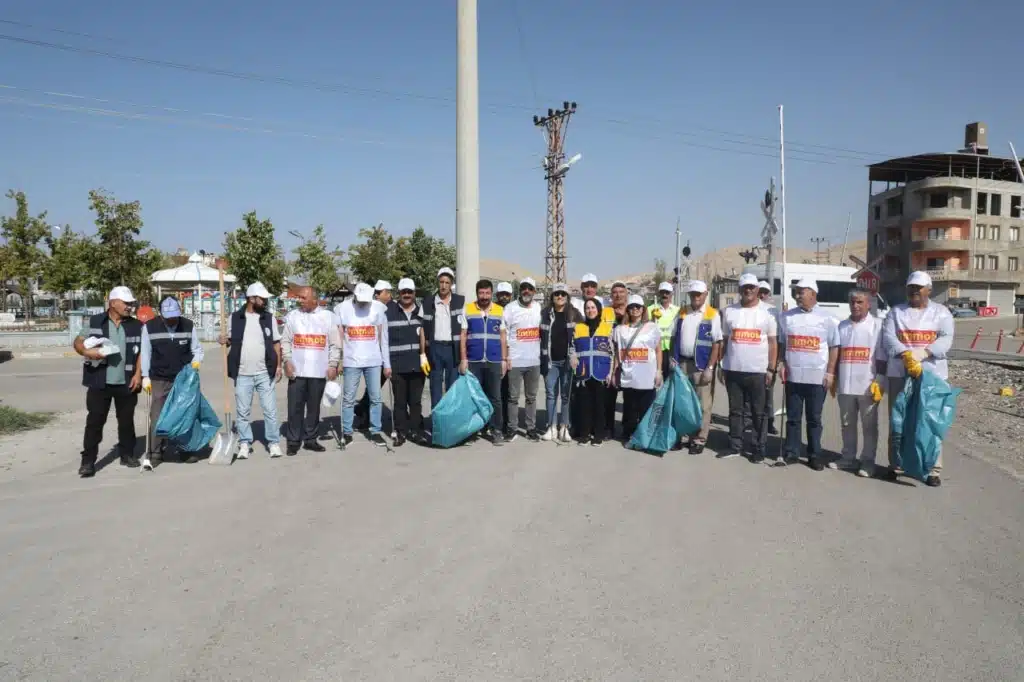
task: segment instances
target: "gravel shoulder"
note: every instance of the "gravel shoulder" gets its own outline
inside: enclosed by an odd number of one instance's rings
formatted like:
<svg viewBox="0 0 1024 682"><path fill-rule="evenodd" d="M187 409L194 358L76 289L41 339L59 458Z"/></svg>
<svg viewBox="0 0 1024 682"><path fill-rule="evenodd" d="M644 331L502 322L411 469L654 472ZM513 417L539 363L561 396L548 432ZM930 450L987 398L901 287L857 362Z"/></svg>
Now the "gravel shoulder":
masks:
<svg viewBox="0 0 1024 682"><path fill-rule="evenodd" d="M962 389L957 406L957 415L947 441L947 450L954 449L967 456L987 462L1024 483L1024 369L1012 369L972 360L952 360L950 364L950 383ZM1007 397L999 396L1000 388L1009 387L1014 395Z"/></svg>

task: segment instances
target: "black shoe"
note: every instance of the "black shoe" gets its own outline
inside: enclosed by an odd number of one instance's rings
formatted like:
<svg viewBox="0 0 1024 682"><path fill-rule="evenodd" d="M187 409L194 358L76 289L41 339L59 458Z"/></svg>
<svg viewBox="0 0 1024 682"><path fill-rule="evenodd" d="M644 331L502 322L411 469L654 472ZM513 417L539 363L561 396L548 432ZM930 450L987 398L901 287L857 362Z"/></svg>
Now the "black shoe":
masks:
<svg viewBox="0 0 1024 682"><path fill-rule="evenodd" d="M138 468L140 465L140 460L132 456L121 456L120 459L120 465L130 468Z"/></svg>
<svg viewBox="0 0 1024 682"><path fill-rule="evenodd" d="M89 478L95 476L95 462L91 461L82 461L80 467L78 471L78 475L82 478Z"/></svg>
<svg viewBox="0 0 1024 682"><path fill-rule="evenodd" d="M303 443L303 449L314 452L325 452L326 448L317 441L315 440L308 440Z"/></svg>
<svg viewBox="0 0 1024 682"><path fill-rule="evenodd" d="M770 424L767 429L767 434L770 435L775 436L779 435L779 431L778 430L774 424Z"/></svg>
<svg viewBox="0 0 1024 682"><path fill-rule="evenodd" d="M287 443L286 456L293 456L297 455L301 446L300 443L292 442Z"/></svg>
<svg viewBox="0 0 1024 682"><path fill-rule="evenodd" d="M351 433L349 434L345 434L343 437L343 441L346 447L347 447L353 443L354 439L352 434Z"/></svg>
<svg viewBox="0 0 1024 682"><path fill-rule="evenodd" d="M369 440L373 445L380 446L386 446L387 444L383 436L380 432L370 434Z"/></svg>
<svg viewBox="0 0 1024 682"><path fill-rule="evenodd" d="M494 431L491 437L492 445L497 446L503 446L506 442L506 437L499 431Z"/></svg>
<svg viewBox="0 0 1024 682"><path fill-rule="evenodd" d="M603 439L594 437L589 444L593 447L599 447L603 445Z"/></svg>
<svg viewBox="0 0 1024 682"><path fill-rule="evenodd" d="M519 434L517 430L506 430L503 435L502 433L504 442L511 443L515 441L518 438Z"/></svg>
<svg viewBox="0 0 1024 682"><path fill-rule="evenodd" d="M185 461L188 464L194 464L199 462L200 458L198 454L189 454Z"/></svg>
<svg viewBox="0 0 1024 682"><path fill-rule="evenodd" d="M706 444L700 443L691 443L689 447L689 454L693 455L697 455L701 454L704 450Z"/></svg>
<svg viewBox="0 0 1024 682"><path fill-rule="evenodd" d="M926 481L926 485L930 487L941 487L941 478L937 475L932 474L927 477Z"/></svg>
<svg viewBox="0 0 1024 682"><path fill-rule="evenodd" d="M763 463L766 457L762 454L752 454L749 458L750 463L756 464Z"/></svg>
<svg viewBox="0 0 1024 682"><path fill-rule="evenodd" d="M810 456L807 461L808 467L815 471L824 471L825 466L820 457L814 456Z"/></svg>
<svg viewBox="0 0 1024 682"><path fill-rule="evenodd" d="M404 433L397 433L393 441L393 447L401 447L406 442L407 438Z"/></svg>
<svg viewBox="0 0 1024 682"><path fill-rule="evenodd" d="M532 442L541 442L541 435L535 431L531 431L526 434L527 439Z"/></svg>

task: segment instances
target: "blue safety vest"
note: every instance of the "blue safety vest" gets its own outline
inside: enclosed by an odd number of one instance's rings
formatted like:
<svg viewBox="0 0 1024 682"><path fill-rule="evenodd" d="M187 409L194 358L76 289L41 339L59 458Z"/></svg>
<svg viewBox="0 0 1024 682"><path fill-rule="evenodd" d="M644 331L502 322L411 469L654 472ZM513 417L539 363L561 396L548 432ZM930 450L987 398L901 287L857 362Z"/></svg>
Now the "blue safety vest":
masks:
<svg viewBox="0 0 1024 682"><path fill-rule="evenodd" d="M612 337L613 322L605 320L599 324L591 337L588 325L584 323L576 324L574 347L579 363L576 370L576 376L583 379L588 379L592 378L601 381L607 379L611 373L612 363Z"/></svg>
<svg viewBox="0 0 1024 682"><path fill-rule="evenodd" d="M485 361L495 363L499 363L503 360L501 347L500 334L503 311L502 306L492 303L486 312L481 311L478 305L474 302L465 305L464 312L466 323L466 359L471 362Z"/></svg>
<svg viewBox="0 0 1024 682"><path fill-rule="evenodd" d="M696 340L694 361L698 369L702 370L706 369L709 363L714 342L712 338L712 322L717 312L712 306L706 305L703 318L698 327ZM675 353L677 361L681 361L682 340L681 335L683 325L682 322L690 308L684 307L680 311L675 330Z"/></svg>

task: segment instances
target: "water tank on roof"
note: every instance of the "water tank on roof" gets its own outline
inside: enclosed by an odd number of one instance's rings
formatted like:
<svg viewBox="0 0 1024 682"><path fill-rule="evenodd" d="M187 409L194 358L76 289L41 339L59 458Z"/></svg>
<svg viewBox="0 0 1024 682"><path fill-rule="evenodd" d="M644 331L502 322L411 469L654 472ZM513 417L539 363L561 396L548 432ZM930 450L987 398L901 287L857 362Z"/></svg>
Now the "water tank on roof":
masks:
<svg viewBox="0 0 1024 682"><path fill-rule="evenodd" d="M987 125L982 122L974 122L966 125L965 130L965 148L971 149L975 149L977 154L987 154L989 148L987 140Z"/></svg>

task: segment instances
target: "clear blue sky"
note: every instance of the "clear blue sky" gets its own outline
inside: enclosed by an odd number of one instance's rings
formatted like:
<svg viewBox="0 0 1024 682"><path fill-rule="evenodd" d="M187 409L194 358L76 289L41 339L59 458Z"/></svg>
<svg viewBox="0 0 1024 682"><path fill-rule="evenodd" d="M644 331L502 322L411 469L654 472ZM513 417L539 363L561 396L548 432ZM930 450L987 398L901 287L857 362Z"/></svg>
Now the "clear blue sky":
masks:
<svg viewBox="0 0 1024 682"><path fill-rule="evenodd" d="M580 105L568 131L567 152L585 154L566 183L567 238L573 279L589 269L606 275L647 269L655 257L671 257L677 215L696 252L755 239L763 223L757 204L771 175L778 175L776 105L786 105L789 244L808 247L811 235L841 240L848 210L854 215L852 236L863 239L867 191L866 164L890 156L959 148L965 122L987 121L994 153L1004 154L1007 138L1024 145L1024 128L1011 118L1024 109L1019 34L1024 28L1024 3L998 0L973 13L947 0L927 4L878 2L702 3L608 0L480 0L481 158L481 252L542 272L546 194L539 162L545 146L530 117L569 98ZM144 234L162 248L219 249L222 236L249 209L274 220L286 249L295 245L287 230L306 232L322 222L337 245L347 246L361 227L381 222L400 235L422 224L432 233L454 240L455 130L455 0L299 1L290 3L7 0L0 11L0 34L135 56L342 86L324 89L228 78L0 40L0 84L22 89L0 89L0 186L26 190L33 210L48 209L53 221L93 232L86 193L99 185L143 204Z"/></svg>

